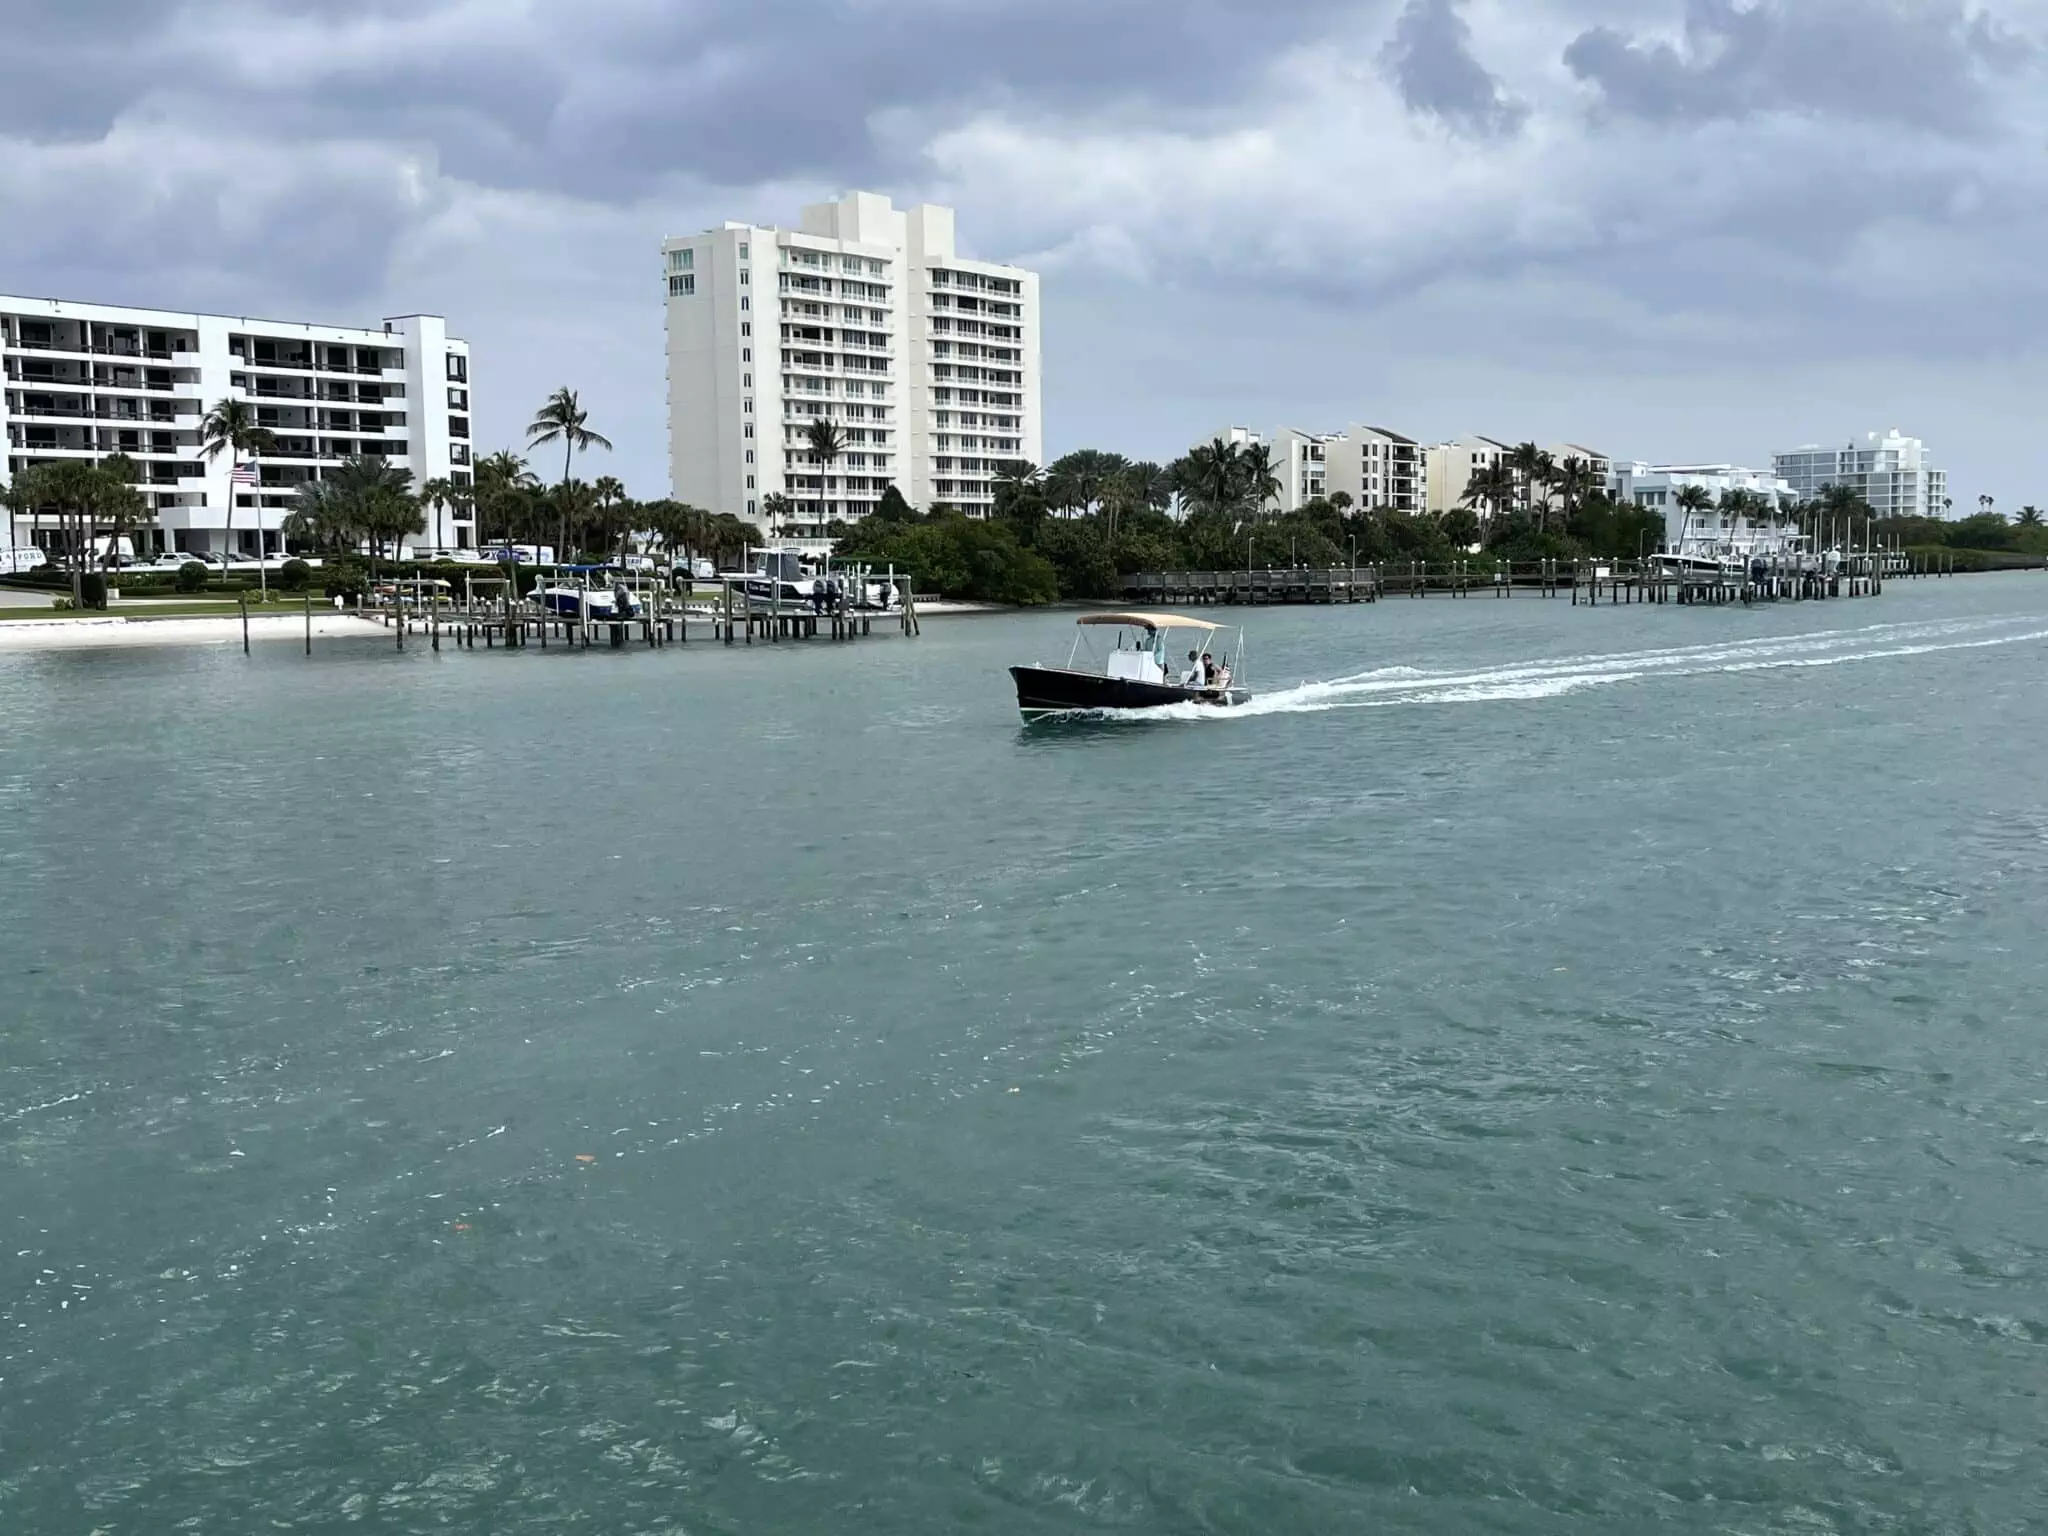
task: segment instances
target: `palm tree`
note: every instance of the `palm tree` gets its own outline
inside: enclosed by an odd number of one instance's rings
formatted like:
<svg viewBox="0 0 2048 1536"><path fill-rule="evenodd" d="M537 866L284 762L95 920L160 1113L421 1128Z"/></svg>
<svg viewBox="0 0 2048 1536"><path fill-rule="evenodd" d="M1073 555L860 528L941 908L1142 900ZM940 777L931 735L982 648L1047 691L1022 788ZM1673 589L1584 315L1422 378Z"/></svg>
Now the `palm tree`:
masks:
<svg viewBox="0 0 2048 1536"><path fill-rule="evenodd" d="M821 524L831 516L831 504L826 498L829 490L831 469L845 451L846 441L843 431L837 423L820 416L811 422L806 432L807 446L813 462L821 466L819 514L817 521Z"/></svg>
<svg viewBox="0 0 2048 1536"><path fill-rule="evenodd" d="M998 463L993 472L993 481L996 486L1020 490L1041 480L1045 472L1036 464L1027 460L1007 460Z"/></svg>
<svg viewBox="0 0 2048 1536"><path fill-rule="evenodd" d="M1046 468L1045 481L1047 498L1052 505L1084 515L1091 513L1105 501L1129 466L1129 461L1119 454L1095 449L1080 449L1066 454Z"/></svg>
<svg viewBox="0 0 2048 1536"><path fill-rule="evenodd" d="M2022 507L2016 517L2017 526L2027 528L2042 527L2044 520L2042 511L2030 504Z"/></svg>
<svg viewBox="0 0 2048 1536"><path fill-rule="evenodd" d="M353 550L364 533L352 520L353 509L337 480L308 480L296 489L294 509L284 519L282 531L287 538L330 552Z"/></svg>
<svg viewBox="0 0 2048 1536"><path fill-rule="evenodd" d="M34 518L47 510L55 515L65 543L72 576L72 599L75 606L83 603L82 578L90 542L81 536L103 490L98 467L80 459L39 463L19 473L1 495L12 512Z"/></svg>
<svg viewBox="0 0 2048 1536"><path fill-rule="evenodd" d="M761 509L771 532L778 532L793 514L795 506L787 495L779 492L766 494L761 503Z"/></svg>
<svg viewBox="0 0 2048 1536"><path fill-rule="evenodd" d="M460 507L472 501L472 494L468 488L456 486L452 481L444 477L435 477L421 486L418 496L421 505L431 509L434 515L432 545L437 550L443 547L441 520L444 510L453 507Z"/></svg>
<svg viewBox="0 0 2048 1536"><path fill-rule="evenodd" d="M152 511L135 484L141 473L138 466L124 454L115 453L94 465L98 478L90 514L96 525L106 525L108 539L102 568L111 567L121 538L147 521Z"/></svg>
<svg viewBox="0 0 2048 1536"><path fill-rule="evenodd" d="M1483 465L1474 471L1461 498L1461 503L1483 516L1505 518L1508 509L1519 493L1522 484L1511 464L1504 462Z"/></svg>
<svg viewBox="0 0 2048 1536"><path fill-rule="evenodd" d="M568 483L574 454L597 446L611 452L612 442L587 426L588 413L581 405L576 392L564 386L549 397L526 429L530 448L561 441L564 447L563 485ZM566 546L569 532L563 523L560 544ZM558 560L564 551L558 547Z"/></svg>
<svg viewBox="0 0 2048 1536"><path fill-rule="evenodd" d="M1283 488L1272 464L1270 447L1263 443L1250 443L1243 448L1238 457L1241 479L1241 493L1253 516L1263 514L1269 503L1276 501Z"/></svg>
<svg viewBox="0 0 2048 1536"><path fill-rule="evenodd" d="M258 424L254 407L247 401L227 396L218 400L203 417L199 429L202 450L209 462L215 461L223 451L232 452L232 463L238 464L243 454L255 455L274 446L274 434ZM267 578L263 557L265 553L259 494L258 527L259 588L267 595ZM227 532L231 555L236 492L231 470L231 478L227 496Z"/></svg>
<svg viewBox="0 0 2048 1536"><path fill-rule="evenodd" d="M1180 494L1191 508L1226 514L1234 510L1236 488L1240 478L1237 445L1219 437L1210 443L1197 445L1178 463L1173 471Z"/></svg>
<svg viewBox="0 0 2048 1536"><path fill-rule="evenodd" d="M1500 463L1516 476L1519 495L1531 510L1535 510L1537 486L1543 476L1550 457L1532 441L1526 441L1515 446L1502 456Z"/></svg>
<svg viewBox="0 0 2048 1536"><path fill-rule="evenodd" d="M1578 455L1568 455L1556 465L1551 483L1559 496L1564 524L1568 530L1574 516L1593 490L1604 488L1598 482L1588 461Z"/></svg>
<svg viewBox="0 0 2048 1536"><path fill-rule="evenodd" d="M334 498L328 505L338 527L344 527L370 544L370 580L375 581L377 559L387 541L419 534L425 523L411 490L412 474L380 457L353 455L346 459L322 482L332 488L321 495Z"/></svg>
<svg viewBox="0 0 2048 1536"><path fill-rule="evenodd" d="M1685 512L1677 553L1682 553L1693 516L1712 507L1715 500L1706 489L1696 484L1689 484L1680 487L1673 495L1673 504Z"/></svg>
<svg viewBox="0 0 2048 1536"><path fill-rule="evenodd" d="M509 450L499 450L478 461L473 497L479 516L479 538L516 542L536 533L535 494L541 486L522 458Z"/></svg>

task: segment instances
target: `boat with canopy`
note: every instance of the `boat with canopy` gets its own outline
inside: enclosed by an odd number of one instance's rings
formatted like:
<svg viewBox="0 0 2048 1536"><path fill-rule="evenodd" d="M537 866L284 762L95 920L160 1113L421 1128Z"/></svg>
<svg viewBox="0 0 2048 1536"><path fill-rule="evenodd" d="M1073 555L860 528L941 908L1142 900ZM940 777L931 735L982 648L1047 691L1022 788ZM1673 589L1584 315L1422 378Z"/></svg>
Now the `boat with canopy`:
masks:
<svg viewBox="0 0 2048 1536"><path fill-rule="evenodd" d="M1017 687L1019 707L1027 721L1075 711L1150 709L1182 703L1224 708L1245 704L1252 695L1234 681L1233 668L1241 675L1244 663L1243 632L1207 621L1171 614L1122 612L1082 615L1073 648L1065 667L1016 666L1009 669ZM1114 645L1098 656L1090 642L1099 631L1114 631ZM1217 635L1235 634L1234 650L1218 645Z"/></svg>

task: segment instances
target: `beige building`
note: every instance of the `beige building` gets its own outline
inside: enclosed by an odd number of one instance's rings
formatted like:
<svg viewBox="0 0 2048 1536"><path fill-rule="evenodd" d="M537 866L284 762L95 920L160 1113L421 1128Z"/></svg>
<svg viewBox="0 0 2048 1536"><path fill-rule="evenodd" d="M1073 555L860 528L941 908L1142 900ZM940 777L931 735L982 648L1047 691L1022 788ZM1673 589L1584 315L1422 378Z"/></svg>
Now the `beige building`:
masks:
<svg viewBox="0 0 2048 1536"><path fill-rule="evenodd" d="M1481 436L1470 436L1427 448L1423 454L1426 483L1424 509L1435 517L1464 505L1464 498L1472 477L1481 470L1500 464L1512 450L1512 445Z"/></svg>

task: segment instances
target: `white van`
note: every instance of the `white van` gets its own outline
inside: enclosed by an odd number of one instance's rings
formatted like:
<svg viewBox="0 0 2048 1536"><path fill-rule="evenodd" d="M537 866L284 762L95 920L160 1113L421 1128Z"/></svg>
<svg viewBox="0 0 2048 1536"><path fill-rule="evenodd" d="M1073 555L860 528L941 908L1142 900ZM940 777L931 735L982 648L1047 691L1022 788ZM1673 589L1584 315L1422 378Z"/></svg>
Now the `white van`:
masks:
<svg viewBox="0 0 2048 1536"><path fill-rule="evenodd" d="M20 574L45 567L48 563L47 556L41 547L31 544L0 546L0 574Z"/></svg>

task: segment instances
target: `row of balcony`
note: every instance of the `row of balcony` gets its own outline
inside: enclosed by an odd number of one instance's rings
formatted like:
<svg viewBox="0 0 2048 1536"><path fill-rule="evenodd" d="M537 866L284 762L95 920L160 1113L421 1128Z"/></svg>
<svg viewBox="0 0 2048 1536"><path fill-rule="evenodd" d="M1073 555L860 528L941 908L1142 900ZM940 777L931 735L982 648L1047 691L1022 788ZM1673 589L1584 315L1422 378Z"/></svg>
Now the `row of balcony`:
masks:
<svg viewBox="0 0 2048 1536"><path fill-rule="evenodd" d="M90 345L20 339L0 342L0 350L77 357L125 357L172 363L187 367L197 367L197 344L180 344L170 349L147 348L137 345Z"/></svg>
<svg viewBox="0 0 2048 1536"><path fill-rule="evenodd" d="M7 414L14 420L91 420L133 423L139 426L195 426L199 418L199 412L153 412L147 416L101 408L74 408L25 403L8 409Z"/></svg>

